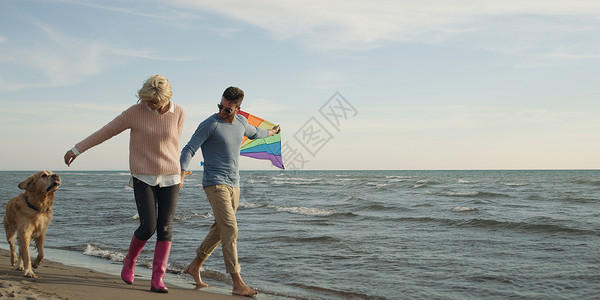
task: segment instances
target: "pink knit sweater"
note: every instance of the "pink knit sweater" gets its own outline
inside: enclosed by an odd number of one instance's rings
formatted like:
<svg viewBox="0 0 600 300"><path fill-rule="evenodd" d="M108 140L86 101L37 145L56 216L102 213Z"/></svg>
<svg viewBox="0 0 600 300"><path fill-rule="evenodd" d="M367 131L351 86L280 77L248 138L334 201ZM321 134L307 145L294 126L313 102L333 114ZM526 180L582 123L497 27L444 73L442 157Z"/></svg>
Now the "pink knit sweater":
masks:
<svg viewBox="0 0 600 300"><path fill-rule="evenodd" d="M76 144L76 149L81 153L109 139L125 130L130 128L129 163L131 174L164 175L180 174L179 151L179 143L184 123L185 113L181 107L175 104L174 112L169 112L159 115L149 111L144 103L139 103L130 107L98 131Z"/></svg>

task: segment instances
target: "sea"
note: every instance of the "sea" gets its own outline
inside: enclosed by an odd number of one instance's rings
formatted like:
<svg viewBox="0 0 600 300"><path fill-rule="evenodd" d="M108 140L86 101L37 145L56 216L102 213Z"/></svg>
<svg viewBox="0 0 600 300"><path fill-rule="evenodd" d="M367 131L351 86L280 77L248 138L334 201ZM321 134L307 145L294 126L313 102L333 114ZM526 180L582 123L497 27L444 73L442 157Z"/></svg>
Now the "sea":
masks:
<svg viewBox="0 0 600 300"><path fill-rule="evenodd" d="M260 291L256 299L600 299L600 170L540 170L310 171L306 170L286 171L241 171L241 198L237 216L239 228L238 248L243 278L248 285ZM78 265L118 275L132 235L139 223L128 171L60 171L63 184L55 195L54 218L46 237L47 258L72 265ZM180 194L173 229L173 243L166 283L193 289L192 277L183 273L213 222L212 210L201 187L202 171L195 171L188 177ZM231 285L219 247L203 265L202 276L214 292L230 293ZM0 172L0 200L2 205L19 194L18 184L34 171ZM136 273L149 279L155 240L154 235L140 256Z"/></svg>

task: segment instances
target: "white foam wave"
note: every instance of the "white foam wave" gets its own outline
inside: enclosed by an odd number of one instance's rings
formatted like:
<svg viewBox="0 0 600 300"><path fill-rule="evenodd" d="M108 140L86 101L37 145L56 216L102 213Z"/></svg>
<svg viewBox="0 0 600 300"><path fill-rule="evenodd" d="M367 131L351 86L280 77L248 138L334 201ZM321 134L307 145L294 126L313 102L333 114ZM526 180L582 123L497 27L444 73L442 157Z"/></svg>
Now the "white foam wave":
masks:
<svg viewBox="0 0 600 300"><path fill-rule="evenodd" d="M277 179L279 179L283 181L300 182L314 182L321 181L321 179L319 178L310 178L292 177L281 177Z"/></svg>
<svg viewBox="0 0 600 300"><path fill-rule="evenodd" d="M208 219L212 217L213 216L211 213L201 214L195 213L190 214L176 215L174 218L174 220L183 221L188 220L193 218L198 217L205 219Z"/></svg>
<svg viewBox="0 0 600 300"><path fill-rule="evenodd" d="M335 211L328 210L324 209L304 207L287 207L270 205L266 207L272 208L278 211L279 212L285 212L295 214L315 216L329 216L335 214Z"/></svg>
<svg viewBox="0 0 600 300"><path fill-rule="evenodd" d="M266 178L262 177L250 177L246 182L250 184L263 184L272 185L270 184L279 185L287 184L300 185L307 185L323 181L319 178L300 178L288 177Z"/></svg>
<svg viewBox="0 0 600 300"><path fill-rule="evenodd" d="M391 182L406 182L412 180L407 178L406 179L398 178L397 178L393 178L388 180Z"/></svg>
<svg viewBox="0 0 600 300"><path fill-rule="evenodd" d="M112 261L117 261L115 262L123 261L125 255L121 253L112 251L104 250L96 246L91 245L87 244L85 249L83 252L84 255L92 256L97 257L106 258Z"/></svg>
<svg viewBox="0 0 600 300"><path fill-rule="evenodd" d="M503 185L510 186L524 186L528 184L520 183L503 183Z"/></svg>
<svg viewBox="0 0 600 300"><path fill-rule="evenodd" d="M139 214L137 213L131 217L133 220L139 220Z"/></svg>
<svg viewBox="0 0 600 300"><path fill-rule="evenodd" d="M366 184L366 185L378 187L385 187L391 185L387 183L379 183L369 182L367 183Z"/></svg>
<svg viewBox="0 0 600 300"><path fill-rule="evenodd" d="M458 182L464 184L469 184L476 183L479 181L469 180L463 179L459 179Z"/></svg>
<svg viewBox="0 0 600 300"><path fill-rule="evenodd" d="M396 182L400 182L412 180L412 178L407 176L401 176L394 175L390 175L385 177L385 178L390 180L391 181Z"/></svg>
<svg viewBox="0 0 600 300"><path fill-rule="evenodd" d="M279 179L266 181L263 183L269 184L269 183L281 185L282 184L302 185L308 185L312 184L316 182L320 182L322 180L320 179L306 179L298 178L300 179L290 180L285 180Z"/></svg>
<svg viewBox="0 0 600 300"><path fill-rule="evenodd" d="M452 207L452 211L457 212L461 212L474 211L477 209L475 208L463 206L458 206L453 208Z"/></svg>
<svg viewBox="0 0 600 300"><path fill-rule="evenodd" d="M474 192L447 192L447 195L452 196L475 196L479 194L480 193L476 191Z"/></svg>
<svg viewBox="0 0 600 300"><path fill-rule="evenodd" d="M245 208L256 208L262 206L262 205L255 203L244 202L240 202L239 205L240 207Z"/></svg>
<svg viewBox="0 0 600 300"><path fill-rule="evenodd" d="M356 181L359 179L355 178L340 178L337 180L342 181Z"/></svg>
<svg viewBox="0 0 600 300"><path fill-rule="evenodd" d="M428 182L429 181L423 180L418 180L414 186L412 187L415 188L419 188L423 186L426 186Z"/></svg>

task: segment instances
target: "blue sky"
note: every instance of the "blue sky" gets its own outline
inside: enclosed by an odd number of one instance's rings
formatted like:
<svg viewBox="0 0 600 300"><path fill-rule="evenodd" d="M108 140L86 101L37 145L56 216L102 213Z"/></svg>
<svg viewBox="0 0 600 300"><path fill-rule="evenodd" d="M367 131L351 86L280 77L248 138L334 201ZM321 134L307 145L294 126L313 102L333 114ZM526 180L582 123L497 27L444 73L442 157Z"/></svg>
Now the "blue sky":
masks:
<svg viewBox="0 0 600 300"><path fill-rule="evenodd" d="M282 126L284 163L295 169L600 169L600 86L597 82L600 69L600 3L596 1L458 1L196 1L176 0L62 1L2 0L0 4L0 128L2 153L0 164L1 170L66 170L62 157L67 150L137 101L135 93L151 74L162 74L171 80L175 101L188 112L181 147L189 140L199 122L215 112L223 90L232 85L241 87L246 94L242 109ZM124 133L82 154L68 170L128 170L128 133ZM268 162L241 157L241 169L272 169ZM202 159L199 155L193 162L199 170Z"/></svg>

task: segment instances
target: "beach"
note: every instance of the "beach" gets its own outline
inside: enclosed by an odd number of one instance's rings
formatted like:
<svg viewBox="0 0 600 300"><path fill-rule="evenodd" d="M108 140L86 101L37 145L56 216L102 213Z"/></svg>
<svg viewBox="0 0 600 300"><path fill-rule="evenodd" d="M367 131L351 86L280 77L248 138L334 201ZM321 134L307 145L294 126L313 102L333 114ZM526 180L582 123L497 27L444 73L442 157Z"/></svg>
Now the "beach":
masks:
<svg viewBox="0 0 600 300"><path fill-rule="evenodd" d="M261 293L255 299L333 300L412 299L595 299L598 295L600 234L600 170L334 171L274 171L241 171L241 196L237 217L239 226L238 251L244 282ZM191 297L205 299L231 298L231 278L225 271L221 247L217 248L202 266L202 278L211 287L194 291L194 280L183 272L214 221L211 207L202 190L202 171L194 172L181 190L173 225L173 243L165 281L171 292L165 296L149 292L152 263L156 237L152 237L138 258L135 285L123 284L119 275L131 236L139 224L128 172L108 171L64 172L59 173L63 182L55 197L54 217L46 236L45 258L37 272L39 279L29 279L11 268L5 251L0 251L0 291L3 297L13 294L19 299L125 299L186 299ZM31 171L0 172L0 206L20 192L17 186ZM0 249L8 249L7 241L1 238Z"/></svg>
<svg viewBox="0 0 600 300"><path fill-rule="evenodd" d="M201 290L196 290L191 286L187 288L167 284L169 289L167 294L154 293L149 290L150 280L137 278L132 285L125 284L120 277L99 272L89 269L70 266L44 259L38 269L34 270L38 278L29 278L23 277L23 271L15 270L10 264L10 252L4 249L0 249L0 297L23 299L138 299L198 299L221 300L249 299L244 297L206 292Z"/></svg>

